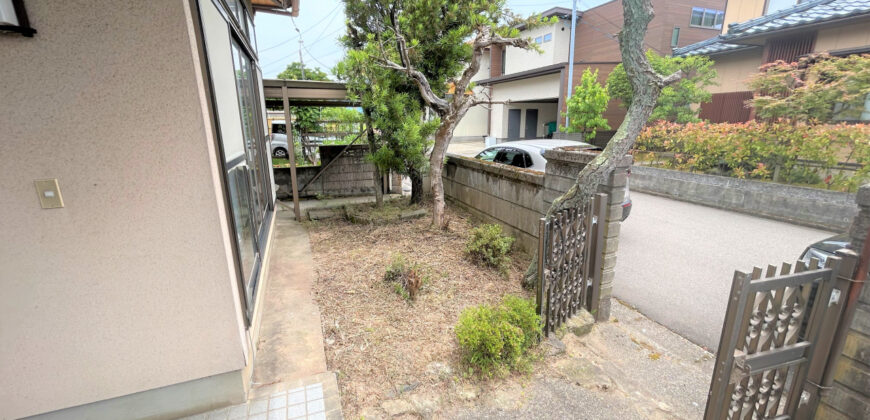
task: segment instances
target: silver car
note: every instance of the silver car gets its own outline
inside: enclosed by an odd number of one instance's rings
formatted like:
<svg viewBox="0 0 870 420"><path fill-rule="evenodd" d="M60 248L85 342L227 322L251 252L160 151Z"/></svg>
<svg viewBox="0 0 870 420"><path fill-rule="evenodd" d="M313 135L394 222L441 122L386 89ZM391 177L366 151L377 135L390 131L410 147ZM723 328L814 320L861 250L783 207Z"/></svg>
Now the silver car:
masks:
<svg viewBox="0 0 870 420"><path fill-rule="evenodd" d="M534 140L511 141L488 147L479 153L475 157L482 160L537 171L544 172L546 167L546 160L542 155L544 151L555 148L571 146L589 149L598 149L594 146L583 142L568 140L536 139ZM627 180L625 197L622 203L622 220L626 219L631 211L632 203L630 197L629 185Z"/></svg>
<svg viewBox="0 0 870 420"><path fill-rule="evenodd" d="M282 120L275 120L270 124L272 125L271 146L271 153L274 158L278 158L287 159L289 156L289 150L286 132L286 123Z"/></svg>

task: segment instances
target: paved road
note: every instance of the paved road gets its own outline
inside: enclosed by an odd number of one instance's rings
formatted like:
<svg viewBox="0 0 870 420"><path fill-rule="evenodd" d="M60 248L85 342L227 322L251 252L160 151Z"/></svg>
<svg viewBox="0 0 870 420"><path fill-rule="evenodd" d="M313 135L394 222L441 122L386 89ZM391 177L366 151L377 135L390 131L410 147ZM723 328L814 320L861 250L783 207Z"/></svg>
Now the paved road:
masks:
<svg viewBox="0 0 870 420"><path fill-rule="evenodd" d="M631 215L621 227L614 291L615 296L636 307L647 316L700 345L716 352L734 270L749 271L755 265L779 264L784 261L794 262L809 244L835 234L823 231L640 193L632 192L633 207ZM472 157L485 147L482 141L452 142L447 151Z"/></svg>
<svg viewBox="0 0 870 420"><path fill-rule="evenodd" d="M631 195L634 204L631 216L622 224L614 285L614 295L637 308L641 312L692 341L715 352L717 347L734 270L748 271L755 265L779 264L784 261L794 262L809 244L832 235L833 233L639 193L633 191Z"/></svg>

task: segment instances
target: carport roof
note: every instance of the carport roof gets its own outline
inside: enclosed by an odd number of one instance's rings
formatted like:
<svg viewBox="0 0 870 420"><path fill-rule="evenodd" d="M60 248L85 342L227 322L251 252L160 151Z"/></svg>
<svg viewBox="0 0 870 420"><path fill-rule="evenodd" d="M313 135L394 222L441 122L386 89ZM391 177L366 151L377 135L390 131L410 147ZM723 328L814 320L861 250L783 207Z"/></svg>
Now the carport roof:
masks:
<svg viewBox="0 0 870 420"><path fill-rule="evenodd" d="M279 105L283 99L285 89L290 104L296 106L354 106L358 104L348 96L345 83L328 81L293 80L279 79L263 79L264 96L268 104L275 100Z"/></svg>

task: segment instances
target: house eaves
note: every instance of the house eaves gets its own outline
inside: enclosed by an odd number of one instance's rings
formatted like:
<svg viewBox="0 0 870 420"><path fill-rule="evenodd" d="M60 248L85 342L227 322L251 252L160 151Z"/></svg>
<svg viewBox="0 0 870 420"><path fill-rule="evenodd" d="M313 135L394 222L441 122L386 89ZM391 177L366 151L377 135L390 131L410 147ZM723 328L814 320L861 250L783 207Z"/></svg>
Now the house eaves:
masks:
<svg viewBox="0 0 870 420"><path fill-rule="evenodd" d="M477 82L477 85L482 86L486 86L513 81L527 79L550 74L558 73L567 66L567 62L563 62L555 64L524 71L481 80Z"/></svg>
<svg viewBox="0 0 870 420"><path fill-rule="evenodd" d="M571 20L571 9L562 7L553 7L541 13L541 17L546 19L547 18L556 17L562 20ZM526 24L521 24L516 26L517 29L522 30L526 29ZM577 18L579 19L584 14L581 11L577 11Z"/></svg>
<svg viewBox="0 0 870 420"><path fill-rule="evenodd" d="M684 56L703 55L710 56L714 55L758 48L759 46L735 44L724 42L722 35L683 47L674 49L673 56Z"/></svg>
<svg viewBox="0 0 870 420"><path fill-rule="evenodd" d="M251 0L251 4L255 12L262 12L297 17L299 14L299 4L301 0Z"/></svg>

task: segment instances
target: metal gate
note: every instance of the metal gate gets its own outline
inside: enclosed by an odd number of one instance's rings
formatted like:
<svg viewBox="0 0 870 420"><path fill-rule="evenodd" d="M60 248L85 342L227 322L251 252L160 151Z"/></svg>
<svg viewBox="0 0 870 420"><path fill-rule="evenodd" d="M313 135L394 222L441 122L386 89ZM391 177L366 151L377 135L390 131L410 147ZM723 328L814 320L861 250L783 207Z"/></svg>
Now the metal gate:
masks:
<svg viewBox="0 0 870 420"><path fill-rule="evenodd" d="M735 272L705 413L705 419L746 418L771 418L784 419L812 417L818 402L820 386L827 362L833 337L842 311L841 290L845 290L843 283L850 281L856 261L854 253L838 251L838 255L845 258L830 257L823 268L808 270L804 262L797 262L793 270L791 265L784 263L781 268L768 266L762 277L762 269L757 267L751 273ZM817 259L809 261L808 267L820 267Z"/></svg>
<svg viewBox="0 0 870 420"><path fill-rule="evenodd" d="M548 218L541 218L539 227L538 274L536 301L539 314L542 320L544 335L552 332L583 307L594 315L597 311L600 289L600 276L601 252L599 248L604 241L603 219L606 215L607 194L595 194L585 208L561 210Z"/></svg>

